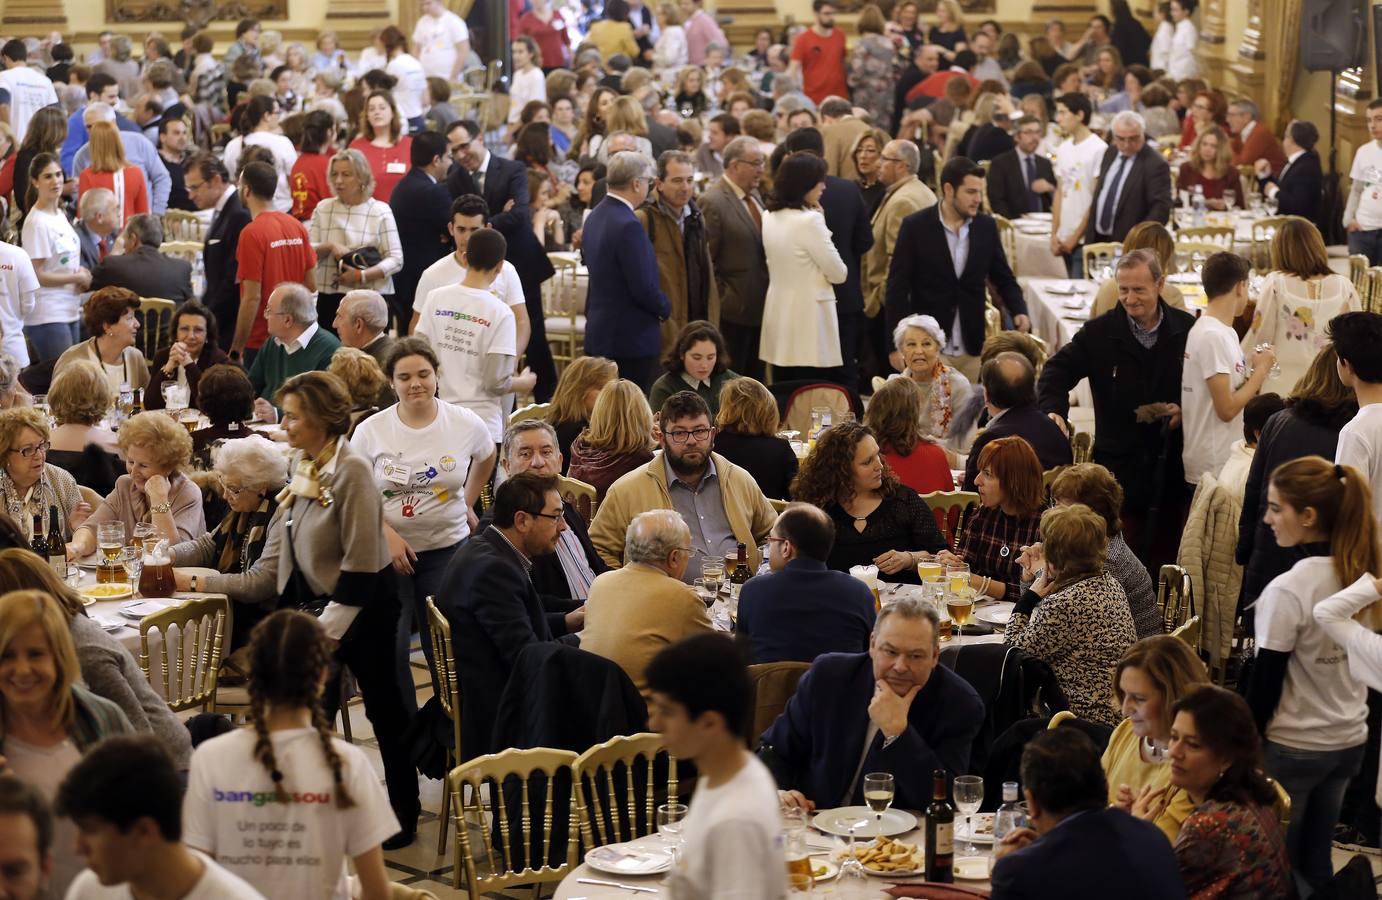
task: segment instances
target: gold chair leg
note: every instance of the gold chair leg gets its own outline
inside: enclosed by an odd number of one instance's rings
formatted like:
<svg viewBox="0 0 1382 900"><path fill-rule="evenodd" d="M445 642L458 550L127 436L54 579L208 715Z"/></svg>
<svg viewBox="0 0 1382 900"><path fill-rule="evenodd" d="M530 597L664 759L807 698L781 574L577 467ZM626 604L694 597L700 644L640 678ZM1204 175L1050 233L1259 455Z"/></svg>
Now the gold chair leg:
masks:
<svg viewBox="0 0 1382 900"><path fill-rule="evenodd" d="M440 812L440 822L437 853L440 857L446 850L446 841L448 832L450 799L449 782L444 778L443 783L443 795ZM448 764L448 773L452 767Z"/></svg>

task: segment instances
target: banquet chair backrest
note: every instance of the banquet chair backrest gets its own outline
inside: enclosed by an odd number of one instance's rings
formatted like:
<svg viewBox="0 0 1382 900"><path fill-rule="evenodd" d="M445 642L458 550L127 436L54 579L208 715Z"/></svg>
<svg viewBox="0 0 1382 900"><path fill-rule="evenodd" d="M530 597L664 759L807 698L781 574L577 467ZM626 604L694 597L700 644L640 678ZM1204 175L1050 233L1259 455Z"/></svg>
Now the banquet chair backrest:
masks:
<svg viewBox="0 0 1382 900"><path fill-rule="evenodd" d="M1097 276L1101 274L1103 269L1112 267L1116 258L1121 254L1122 248L1121 242L1093 242L1085 245L1083 251L1084 278L1088 280L1098 280Z"/></svg>
<svg viewBox="0 0 1382 900"><path fill-rule="evenodd" d="M461 711L459 681L449 620L437 607L432 596L425 598L427 617L427 637L432 647L437 686L437 698L443 711L452 722L455 753L452 758L461 759Z"/></svg>
<svg viewBox="0 0 1382 900"><path fill-rule="evenodd" d="M1365 287L1361 297L1362 303L1365 311L1374 312L1382 312L1382 267L1370 267L1367 271L1365 277Z"/></svg>
<svg viewBox="0 0 1382 900"><path fill-rule="evenodd" d="M168 210L161 217L163 233L165 242L174 242L183 241L200 243L204 241L204 227L201 219L192 212L184 210Z"/></svg>
<svg viewBox="0 0 1382 900"><path fill-rule="evenodd" d="M844 414L853 412L848 392L838 385L828 383L807 384L794 392L787 403L785 413L782 417L782 429L796 431L808 439L812 420L812 409L816 407L829 407L832 414L832 423L838 423L844 420Z"/></svg>
<svg viewBox="0 0 1382 900"><path fill-rule="evenodd" d="M175 301L159 298L141 298L139 309L140 329L138 337L140 349L146 360L152 362L158 351L172 342L169 334L176 305Z"/></svg>
<svg viewBox="0 0 1382 900"><path fill-rule="evenodd" d="M785 511L790 502L791 501L769 498L769 503L772 507L775 513L779 514Z"/></svg>
<svg viewBox="0 0 1382 900"><path fill-rule="evenodd" d="M979 506L979 496L977 492L958 490L960 491L936 491L920 495L936 517L937 523L952 550L958 548L964 524L970 510Z"/></svg>
<svg viewBox="0 0 1382 900"><path fill-rule="evenodd" d="M1190 617L1171 632L1171 636L1175 637L1183 641L1193 650L1198 653L1199 649L1202 624L1202 618L1197 615Z"/></svg>
<svg viewBox="0 0 1382 900"><path fill-rule="evenodd" d="M512 749L472 759L453 769L447 778L457 835L453 864L464 869L469 898L476 900L514 885L537 885L560 882L575 865L578 830L570 827L575 802L555 803L562 780L571 778L577 758L576 752L544 748ZM470 829L466 827L468 812L472 820L485 820L484 798L493 798L494 829L482 841L482 848L472 848ZM566 836L564 849L552 847L553 831ZM552 865L552 850L563 850L560 863ZM477 858L488 866L486 875L478 871ZM521 799L511 812L506 799ZM541 822L535 822L534 812L540 810ZM523 868L516 868L516 860L521 860Z"/></svg>
<svg viewBox="0 0 1382 900"><path fill-rule="evenodd" d="M1075 431L1071 438L1073 463L1081 463L1090 462L1092 458L1093 437L1089 432Z"/></svg>
<svg viewBox="0 0 1382 900"><path fill-rule="evenodd" d="M1366 299L1366 291L1367 274L1369 266L1369 258L1364 254L1352 254L1348 257L1349 265L1349 277L1360 297Z"/></svg>
<svg viewBox="0 0 1382 900"><path fill-rule="evenodd" d="M508 417L508 425L511 426L520 421L545 419L547 414L551 407L551 403L532 403L515 409Z"/></svg>
<svg viewBox="0 0 1382 900"><path fill-rule="evenodd" d="M754 742L768 729L781 713L794 693L801 678L811 665L804 662L785 661L770 663L762 663L749 666L749 673L753 694L750 740Z"/></svg>
<svg viewBox="0 0 1382 900"><path fill-rule="evenodd" d="M1004 216L994 214L993 217L996 223L1001 245L1014 276L1021 275L1018 271L1018 259L1016 249L1016 230L1012 222ZM984 183L987 185L987 178Z"/></svg>
<svg viewBox="0 0 1382 900"><path fill-rule="evenodd" d="M1187 242L1197 242L1215 244L1218 250L1230 250L1234 241L1235 231L1233 226L1204 225L1181 228L1176 233L1176 244Z"/></svg>
<svg viewBox="0 0 1382 900"><path fill-rule="evenodd" d="M579 264L576 259L564 254L549 254L548 258L555 270L555 275L543 283L541 293L546 332L554 361L559 371L581 354L583 349L583 319L585 299L581 294L578 279Z"/></svg>
<svg viewBox="0 0 1382 900"><path fill-rule="evenodd" d="M1250 260L1256 272L1265 273L1275 268L1275 262L1272 257L1272 244L1277 231L1287 222L1301 217L1286 215L1282 216L1266 217L1251 222L1251 250Z"/></svg>
<svg viewBox="0 0 1382 900"><path fill-rule="evenodd" d="M161 692L172 712L204 708L214 703L230 610L228 598L223 595L193 598L145 617L139 623L140 641L139 665L153 687ZM151 655L150 634L153 630L160 632L161 642L156 661ZM153 675L155 664L158 672L157 680Z"/></svg>
<svg viewBox="0 0 1382 900"><path fill-rule="evenodd" d="M588 526L592 521L598 506L597 500L598 492L594 486L580 480L566 476L558 476L559 492L564 502L574 507Z"/></svg>
<svg viewBox="0 0 1382 900"><path fill-rule="evenodd" d="M1194 614L1194 606L1193 591L1189 574L1179 565L1166 564L1160 568L1157 602L1158 610L1162 617L1166 632L1172 632Z"/></svg>
<svg viewBox="0 0 1382 900"><path fill-rule="evenodd" d="M82 485L78 485L79 492L83 501L90 505L93 512L100 507L103 499L99 493L93 489Z"/></svg>
<svg viewBox="0 0 1382 900"><path fill-rule="evenodd" d="M644 733L635 735L614 737L585 751L576 760L573 773L574 797L583 846L587 851L595 847L632 840L656 830L655 810L659 802L674 803L678 802L677 760L667 752L662 734ZM664 775L663 784L658 784L658 774Z"/></svg>

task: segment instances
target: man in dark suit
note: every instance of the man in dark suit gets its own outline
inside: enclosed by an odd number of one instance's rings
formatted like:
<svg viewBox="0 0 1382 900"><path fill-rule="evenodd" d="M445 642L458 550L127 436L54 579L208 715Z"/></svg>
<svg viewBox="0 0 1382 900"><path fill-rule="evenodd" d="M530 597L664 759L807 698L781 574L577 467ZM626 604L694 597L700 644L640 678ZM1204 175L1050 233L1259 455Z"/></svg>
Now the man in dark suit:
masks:
<svg viewBox="0 0 1382 900"><path fill-rule="evenodd" d="M757 575L744 584L740 593L736 635L748 642L753 664L787 661L811 662L824 653L858 653L866 651L876 618L872 593L863 582L843 572L829 570L826 564L836 535L833 519L820 508L806 503L793 503L779 515L768 536L770 574Z"/></svg>
<svg viewBox="0 0 1382 900"><path fill-rule="evenodd" d="M825 179L826 187L820 201L826 223L831 232L833 242L847 269L846 280L834 287L842 357L840 383L850 390L857 390L857 356L863 328L864 304L861 276L861 258L874 245L868 211L856 183L828 174ZM825 159L825 141L818 128L808 127L791 132L784 143L788 153L809 153Z"/></svg>
<svg viewBox="0 0 1382 900"><path fill-rule="evenodd" d="M223 350L228 350L233 340L240 303L240 294L237 276L237 251L240 234L253 218L241 201L222 160L210 154L199 154L187 162L185 168L186 186L189 197L198 209L215 209L203 251L206 285L202 301L215 315L219 328L219 340Z"/></svg>
<svg viewBox="0 0 1382 900"><path fill-rule="evenodd" d="M971 747L985 717L984 704L972 686L939 662L939 615L925 602L911 598L894 602L879 612L867 654L830 653L818 658L802 678L786 709L762 736L759 753L776 775L783 804L811 809L863 804L863 772L892 771L896 780L894 802L901 809L923 809L931 802L933 770L941 769L952 777L969 770Z"/></svg>
<svg viewBox="0 0 1382 900"><path fill-rule="evenodd" d="M989 205L994 213L1012 220L1032 212L1050 212L1056 181L1050 160L1037 152L1044 130L1040 120L1031 116L1023 116L1017 122L1016 145L1013 149L997 155L990 162L987 179Z"/></svg>
<svg viewBox="0 0 1382 900"><path fill-rule="evenodd" d="M506 480L495 492L491 525L471 537L456 553L444 574L444 587L436 596L436 603L450 623L455 643L455 654L466 713L462 721L462 755L467 759L493 751L490 730L514 661L525 645L580 631L585 612L545 613L529 575L534 557L554 551L564 524L556 477L525 473Z"/></svg>
<svg viewBox="0 0 1382 900"><path fill-rule="evenodd" d="M413 299L421 275L430 265L450 252L452 244L447 227L450 220L451 197L446 185L440 182L445 178L449 162L446 139L436 132L422 131L412 137L410 155L411 169L394 188L389 203L394 215L403 255L403 268L394 275L394 302L399 308L393 311L401 333L406 332L411 316Z"/></svg>
<svg viewBox="0 0 1382 900"><path fill-rule="evenodd" d="M743 376L764 380L764 366L759 354L762 316L768 282L761 227L764 205L759 194L759 183L764 171L766 158L757 140L743 135L730 141L723 150L724 174L707 189L701 198L713 271L720 297L720 325L733 368Z"/></svg>
<svg viewBox="0 0 1382 900"><path fill-rule="evenodd" d="M1126 900L1177 900L1186 896L1175 852L1156 826L1107 803L1108 789L1097 746L1084 732L1069 726L1041 732L1024 747L1021 762L1021 780L1031 826L1009 833L995 849L996 862L991 875L992 900L1102 900L1113 896Z"/></svg>
<svg viewBox="0 0 1382 900"><path fill-rule="evenodd" d="M983 364L980 377L989 416L989 424L976 439L967 459L963 490L974 491L981 450L990 442L1004 437L1021 437L1033 448L1044 470L1071 464L1073 460L1070 440L1062 429L1045 414L1037 404L1035 372L1031 363L1024 355L1014 352L1002 352Z"/></svg>
<svg viewBox="0 0 1382 900"><path fill-rule="evenodd" d="M121 210L112 191L105 188L92 188L83 193L78 203L79 219L74 228L80 241L81 266L94 273L100 262L113 250L121 216Z"/></svg>
<svg viewBox="0 0 1382 900"><path fill-rule="evenodd" d="M95 291L108 286L125 287L141 297L166 299L179 303L191 299L191 264L185 260L168 257L158 251L163 241L162 227L158 218L147 213L130 217L122 236L124 253L120 255L108 255L92 272L91 290Z"/></svg>
<svg viewBox="0 0 1382 900"><path fill-rule="evenodd" d="M989 283L994 287L1019 331L1031 331L1025 300L1002 249L994 219L981 211L984 172L968 158L954 157L943 166L941 181L942 196L937 204L906 217L900 227L886 284L885 303L889 332L907 315L915 313L933 315L947 333L947 346L942 349L949 362L974 382L978 379L979 359L985 337L985 314ZM893 357L895 369L902 370L900 355Z"/></svg>
<svg viewBox="0 0 1382 900"><path fill-rule="evenodd" d="M1147 145L1144 120L1136 112L1126 111L1117 114L1112 121L1113 143L1104 154L1096 187L1090 231L1092 242L1122 242L1133 226L1145 221L1167 223L1172 209L1172 189L1169 165L1159 152Z"/></svg>
<svg viewBox="0 0 1382 900"><path fill-rule="evenodd" d="M661 348L660 323L671 315L671 305L660 286L660 275L652 243L633 211L646 200L655 172L652 161L638 153L624 152L613 155L607 167L608 196L588 216L583 231L582 250L589 273L585 354L610 358L618 364L619 374L648 392L656 374Z"/></svg>
<svg viewBox="0 0 1382 900"><path fill-rule="evenodd" d="M346 293L342 298L331 326L343 346L360 350L372 357L387 375L386 362L397 339L387 334L390 312L386 299L376 291L365 289L356 289ZM390 382L381 387L374 405L383 410L399 400Z"/></svg>
<svg viewBox="0 0 1382 900"><path fill-rule="evenodd" d="M452 124L447 136L455 162L447 178L447 184L453 199L465 193L477 193L484 197L490 212L490 225L512 242L512 235L521 228L530 230L531 216L526 168L523 163L498 157L485 148L483 129L473 120L460 120ZM460 190L466 186L458 168L472 181L473 187L470 191Z"/></svg>
<svg viewBox="0 0 1382 900"><path fill-rule="evenodd" d="M1319 138L1318 128L1310 121L1295 120L1288 127L1282 142L1282 149L1286 155L1286 163L1278 174L1272 174L1270 162L1264 159L1256 161L1255 169L1259 185L1265 196L1275 196L1278 201L1278 214L1301 216L1319 225L1322 201L1323 179L1321 162L1315 147Z"/></svg>

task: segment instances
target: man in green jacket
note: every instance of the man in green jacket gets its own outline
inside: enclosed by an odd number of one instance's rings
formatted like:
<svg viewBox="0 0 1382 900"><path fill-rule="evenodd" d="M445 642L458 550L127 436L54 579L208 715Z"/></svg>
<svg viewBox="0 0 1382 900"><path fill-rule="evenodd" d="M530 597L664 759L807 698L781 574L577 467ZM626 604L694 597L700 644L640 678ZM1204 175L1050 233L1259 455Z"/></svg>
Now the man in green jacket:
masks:
<svg viewBox="0 0 1382 900"><path fill-rule="evenodd" d="M315 296L303 285L289 282L278 285L270 295L264 309L269 338L254 359L249 376L258 398L255 402L255 416L262 421L277 421L277 413L271 402L279 387L290 377L309 371L326 369L340 342L335 336L318 326Z"/></svg>

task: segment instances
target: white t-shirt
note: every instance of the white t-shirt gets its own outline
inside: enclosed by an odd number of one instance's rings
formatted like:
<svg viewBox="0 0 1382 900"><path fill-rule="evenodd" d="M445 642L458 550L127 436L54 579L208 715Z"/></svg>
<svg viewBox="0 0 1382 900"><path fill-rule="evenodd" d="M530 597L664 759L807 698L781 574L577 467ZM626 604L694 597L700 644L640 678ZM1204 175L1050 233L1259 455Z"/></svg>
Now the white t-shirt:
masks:
<svg viewBox="0 0 1382 900"><path fill-rule="evenodd" d="M1350 675L1348 651L1336 643L1313 618L1314 606L1342 590L1330 556L1315 556L1298 561L1291 569L1271 580L1256 602L1255 633L1257 648L1291 653L1280 701L1266 731L1266 739L1292 748L1315 751L1339 750L1362 744L1367 736L1367 702L1365 685Z"/></svg>
<svg viewBox="0 0 1382 900"><path fill-rule="evenodd" d="M246 146L263 146L273 154L278 179L274 199L275 210L289 214L293 205L289 182L292 170L296 162L298 154L290 139L283 135L266 132L254 132L247 136L233 138L226 146L223 159L229 172L234 173L240 157Z"/></svg>
<svg viewBox="0 0 1382 900"><path fill-rule="evenodd" d="M1382 148L1377 141L1369 141L1356 150L1350 172L1351 181L1355 185L1362 184L1363 188L1356 212L1356 218L1362 230L1373 230L1382 229Z"/></svg>
<svg viewBox="0 0 1382 900"><path fill-rule="evenodd" d="M32 260L45 259L41 271L52 273L75 273L81 268L80 241L74 228L63 213L53 213L36 207L31 209L25 220L22 235L22 247ZM35 292L35 302L31 312L25 316L24 325L32 325L77 321L80 313L80 294L76 286L71 284L55 287L38 287Z"/></svg>
<svg viewBox="0 0 1382 900"><path fill-rule="evenodd" d="M454 253L450 253L429 266L420 277L413 303L413 310L420 313L429 294L438 288L458 285L465 279L466 269L457 261ZM490 291L508 307L522 306L525 302L521 281L515 268L509 261L504 260L501 271L490 287Z"/></svg>
<svg viewBox="0 0 1382 900"><path fill-rule="evenodd" d="M1247 367L1235 330L1207 314L1196 319L1187 339L1182 379L1182 426L1184 434L1183 459L1185 480L1196 485L1205 473L1217 473L1228 459L1233 443L1243 434L1241 410L1230 422L1223 422L1215 411L1206 379L1217 374L1228 374L1230 391L1237 390L1247 378Z"/></svg>
<svg viewBox="0 0 1382 900"><path fill-rule="evenodd" d="M1057 236L1064 241L1074 234L1092 205L1098 179L1100 163L1107 148L1106 142L1092 132L1078 145L1068 138L1059 145L1053 165L1061 195L1060 226Z"/></svg>
<svg viewBox="0 0 1382 900"><path fill-rule="evenodd" d="M525 71L516 72L511 76L510 95L510 110L508 120L511 124L519 122L523 108L528 103L535 100L546 102L547 98L546 82L542 69L535 66Z"/></svg>
<svg viewBox="0 0 1382 900"><path fill-rule="evenodd" d="M778 811L777 786L765 765L745 750L743 767L725 784L711 788L702 780L692 798L683 829L683 848L676 867L667 883L673 900L778 900L787 896L781 822Z"/></svg>
<svg viewBox="0 0 1382 900"><path fill-rule="evenodd" d="M1374 516L1382 523L1382 404L1371 404L1360 408L1358 413L1340 430L1334 463L1356 467L1374 488L1372 499Z"/></svg>
<svg viewBox="0 0 1382 900"><path fill-rule="evenodd" d="M393 89L392 94L400 116L404 121L421 117L425 109L428 89L426 80L429 74L418 60L409 54L403 53L391 60L386 68L386 72L397 79L397 83Z"/></svg>
<svg viewBox="0 0 1382 900"><path fill-rule="evenodd" d="M263 895L243 879L221 867L213 860L199 851L191 850L203 863L204 868L202 876L188 893L183 896L183 900L263 900ZM88 869L77 876L66 895L66 900L135 900L128 883L109 887L102 885L94 872Z"/></svg>
<svg viewBox="0 0 1382 900"><path fill-rule="evenodd" d="M276 802L271 774L253 756L257 738L253 730L241 729L206 741L193 752L183 810L184 842L213 856L223 867L247 881L267 897L300 900L348 900L346 860L370 850L400 830L384 789L363 751L349 743L331 738L341 761L343 783L356 804L348 809L336 808L334 780L315 728L300 728L271 733L274 757L291 797L288 803Z"/></svg>
<svg viewBox="0 0 1382 900"><path fill-rule="evenodd" d="M354 449L373 463L375 480L382 493L385 521L417 551L449 547L468 537L464 484L471 467L496 452L488 425L469 409L438 400L438 414L431 424L418 430L400 421L397 404L361 422L350 441Z"/></svg>
<svg viewBox="0 0 1382 900"><path fill-rule="evenodd" d="M39 285L29 256L22 248L0 241L0 350L13 356L23 368L29 365L30 361L22 329L25 317L33 311Z"/></svg>
<svg viewBox="0 0 1382 900"><path fill-rule="evenodd" d="M516 357L516 328L513 311L490 292L456 285L433 291L428 297L421 312L416 333L428 337L441 360L439 384L440 399L467 407L476 413L489 427L492 441L497 444L503 440L504 424L501 403L504 396L487 392L483 384L486 357L492 354Z"/></svg>
<svg viewBox="0 0 1382 900"><path fill-rule="evenodd" d="M27 66L18 66L0 73L0 88L6 89L10 95L9 121L14 135L14 144L16 148L23 143L29 122L38 109L59 103L53 82L41 73Z"/></svg>
<svg viewBox="0 0 1382 900"><path fill-rule="evenodd" d="M412 36L417 55L427 75L451 80L456 60L456 44L469 38L468 28L465 21L458 15L448 10L438 17L423 15L419 17Z"/></svg>

